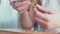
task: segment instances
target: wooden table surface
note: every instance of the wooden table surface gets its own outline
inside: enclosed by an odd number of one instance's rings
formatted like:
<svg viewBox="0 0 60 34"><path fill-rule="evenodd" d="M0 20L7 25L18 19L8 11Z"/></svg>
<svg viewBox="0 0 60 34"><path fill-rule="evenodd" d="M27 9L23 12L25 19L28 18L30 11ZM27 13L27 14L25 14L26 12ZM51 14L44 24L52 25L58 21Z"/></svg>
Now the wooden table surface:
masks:
<svg viewBox="0 0 60 34"><path fill-rule="evenodd" d="M22 32L16 32L10 31L0 30L0 34L60 34L60 33L54 32L46 32L34 31L26 31L26 30Z"/></svg>

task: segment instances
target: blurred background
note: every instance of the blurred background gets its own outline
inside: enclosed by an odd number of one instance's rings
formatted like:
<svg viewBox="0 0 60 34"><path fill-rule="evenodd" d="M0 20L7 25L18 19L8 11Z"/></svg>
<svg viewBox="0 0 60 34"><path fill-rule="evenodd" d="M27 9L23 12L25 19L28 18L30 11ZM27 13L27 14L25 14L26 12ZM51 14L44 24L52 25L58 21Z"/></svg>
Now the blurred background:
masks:
<svg viewBox="0 0 60 34"><path fill-rule="evenodd" d="M9 0L0 0L0 29L3 29L10 28L8 29L13 28L11 29L15 28L13 29L21 28L20 22L18 22L19 18L19 16L20 16L16 10L14 10L10 4Z"/></svg>
<svg viewBox="0 0 60 34"><path fill-rule="evenodd" d="M19 19L20 19L20 14L15 9L13 9L13 7L10 4L9 0L0 0L0 29L23 29L21 28L21 23ZM58 4L58 2L56 2L57 0L44 0L42 1L42 6L50 9L53 9L53 10L59 11L60 9L59 7L60 7L60 4ZM36 24L34 28L35 28L35 30L45 30L43 28ZM50 31L55 31L56 30L56 31L59 30L60 33L60 28L56 29ZM60 2L59 2L60 3ZM57 6L57 7L56 7Z"/></svg>

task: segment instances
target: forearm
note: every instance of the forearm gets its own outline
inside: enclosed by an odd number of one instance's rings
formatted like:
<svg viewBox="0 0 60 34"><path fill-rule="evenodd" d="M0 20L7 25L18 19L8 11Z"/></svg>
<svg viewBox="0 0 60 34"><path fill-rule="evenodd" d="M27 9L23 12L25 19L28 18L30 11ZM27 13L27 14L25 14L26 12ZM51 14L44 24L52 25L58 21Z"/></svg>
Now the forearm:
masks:
<svg viewBox="0 0 60 34"><path fill-rule="evenodd" d="M27 11L22 14L21 15L21 19L22 27L26 29L31 29L34 25L35 19L34 21L35 14L33 10L33 6L31 5L28 13L28 11ZM32 2L35 4L37 4L37 0L35 1L36 0L32 0ZM31 1L31 0L24 0L27 1Z"/></svg>
<svg viewBox="0 0 60 34"><path fill-rule="evenodd" d="M28 11L24 12L23 14L21 14L21 24L22 24L22 26L24 29L31 29L33 26L34 25L34 21L33 21L33 13L32 14L30 13L31 11L28 12ZM30 1L30 0L22 0L22 1ZM31 14L31 15L30 14Z"/></svg>
<svg viewBox="0 0 60 34"><path fill-rule="evenodd" d="M40 0L28 0L32 2L32 4L29 9L29 15L33 23L35 22L35 17L34 6L32 5L40 4Z"/></svg>
<svg viewBox="0 0 60 34"><path fill-rule="evenodd" d="M31 29L33 26L32 20L31 20L29 15L27 10L26 13L25 11L22 15L21 13L21 23L23 28L26 29Z"/></svg>

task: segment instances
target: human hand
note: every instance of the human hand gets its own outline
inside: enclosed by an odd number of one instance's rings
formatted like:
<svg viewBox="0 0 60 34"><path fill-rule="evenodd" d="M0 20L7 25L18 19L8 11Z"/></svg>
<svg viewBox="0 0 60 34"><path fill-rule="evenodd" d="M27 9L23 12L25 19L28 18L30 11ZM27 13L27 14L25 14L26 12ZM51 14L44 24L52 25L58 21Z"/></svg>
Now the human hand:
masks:
<svg viewBox="0 0 60 34"><path fill-rule="evenodd" d="M46 29L51 29L55 28L60 27L60 12L56 11L53 11L43 7L37 4L37 9L35 6L34 11L36 12L35 16L35 20L39 23L38 24Z"/></svg>
<svg viewBox="0 0 60 34"><path fill-rule="evenodd" d="M29 7L31 4L31 2L27 1L20 2L16 0L11 0L10 3L14 9L15 9L21 13L21 14L29 9Z"/></svg>

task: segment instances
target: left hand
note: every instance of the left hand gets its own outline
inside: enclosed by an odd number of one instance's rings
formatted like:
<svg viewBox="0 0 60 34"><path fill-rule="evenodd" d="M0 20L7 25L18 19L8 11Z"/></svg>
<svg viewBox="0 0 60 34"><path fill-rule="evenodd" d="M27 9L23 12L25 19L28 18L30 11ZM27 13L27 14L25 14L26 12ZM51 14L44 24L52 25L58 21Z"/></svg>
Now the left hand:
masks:
<svg viewBox="0 0 60 34"><path fill-rule="evenodd" d="M28 11L29 7L30 7L31 3L30 1L23 1L21 2L17 0L10 0L10 2L11 6L21 14L22 14L27 11Z"/></svg>
<svg viewBox="0 0 60 34"><path fill-rule="evenodd" d="M37 4L37 9L35 6L34 11L36 12L35 19L38 23L39 25L47 29L51 29L55 28L60 27L60 12L57 11L53 11L46 8L42 7L41 6Z"/></svg>

